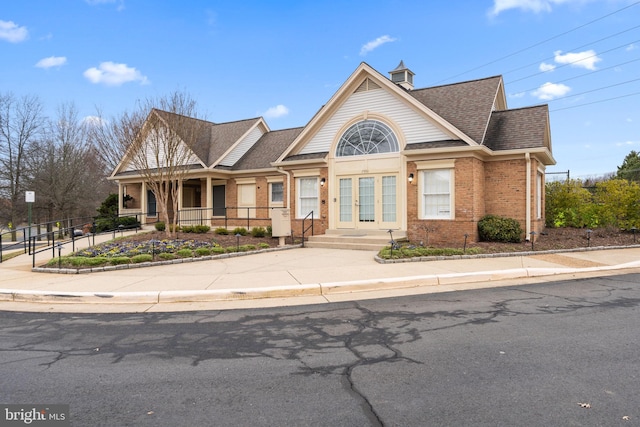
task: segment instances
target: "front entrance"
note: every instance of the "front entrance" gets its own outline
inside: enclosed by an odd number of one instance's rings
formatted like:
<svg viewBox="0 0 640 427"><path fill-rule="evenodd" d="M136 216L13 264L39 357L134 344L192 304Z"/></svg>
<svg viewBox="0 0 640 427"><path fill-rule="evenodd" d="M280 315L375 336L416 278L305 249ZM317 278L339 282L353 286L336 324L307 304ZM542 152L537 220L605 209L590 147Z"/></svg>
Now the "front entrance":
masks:
<svg viewBox="0 0 640 427"><path fill-rule="evenodd" d="M338 186L337 191L338 198L337 209L337 227L345 229L372 230L393 229L398 228L397 196L398 192L397 187L398 178L397 174L382 174L378 175L350 176L338 176L336 181Z"/></svg>

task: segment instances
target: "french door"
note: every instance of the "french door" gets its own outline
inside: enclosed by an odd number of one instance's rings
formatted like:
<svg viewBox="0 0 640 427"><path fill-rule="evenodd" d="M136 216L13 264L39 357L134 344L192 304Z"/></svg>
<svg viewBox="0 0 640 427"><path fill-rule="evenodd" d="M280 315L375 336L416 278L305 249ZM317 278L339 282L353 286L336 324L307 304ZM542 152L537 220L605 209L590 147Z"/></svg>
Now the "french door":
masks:
<svg viewBox="0 0 640 427"><path fill-rule="evenodd" d="M397 174L381 174L379 175L345 176L337 176L338 210L337 214L338 218L337 224L338 228L355 229L380 229L397 228L398 223L397 202Z"/></svg>

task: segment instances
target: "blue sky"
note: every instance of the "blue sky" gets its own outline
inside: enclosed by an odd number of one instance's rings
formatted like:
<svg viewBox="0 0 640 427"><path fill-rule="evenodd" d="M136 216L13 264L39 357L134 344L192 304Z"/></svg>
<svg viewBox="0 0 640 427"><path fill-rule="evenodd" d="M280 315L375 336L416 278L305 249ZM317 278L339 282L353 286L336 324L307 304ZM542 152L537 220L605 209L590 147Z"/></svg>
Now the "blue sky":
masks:
<svg viewBox="0 0 640 427"><path fill-rule="evenodd" d="M259 2L111 0L25 0L4 2L0 10L0 93L39 96L50 116L61 103L74 102L83 117L94 116L99 107L107 117L135 108L136 100L165 95L177 90L185 91L198 101L199 109L210 121L221 122L264 116L272 130L304 126L363 60L385 75L402 61L414 72L416 89L503 74L510 109L549 102L554 156L558 162L548 172L571 171L571 177L585 178L614 172L631 150L640 151L640 0L543 0L361 1L281 1Z"/></svg>

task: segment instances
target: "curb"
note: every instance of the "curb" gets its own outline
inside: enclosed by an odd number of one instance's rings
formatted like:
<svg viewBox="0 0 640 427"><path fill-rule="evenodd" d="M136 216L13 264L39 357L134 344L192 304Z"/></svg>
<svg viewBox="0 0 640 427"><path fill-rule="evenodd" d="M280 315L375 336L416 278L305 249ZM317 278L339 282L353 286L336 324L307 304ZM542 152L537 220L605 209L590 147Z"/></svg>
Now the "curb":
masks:
<svg viewBox="0 0 640 427"><path fill-rule="evenodd" d="M124 292L66 292L0 289L0 302L18 302L72 304L152 304L231 301L288 297L319 296L410 288L443 286L484 282L494 282L511 279L540 277L567 274L585 273L601 271L621 270L640 267L640 261L634 261L629 263L612 266L576 268L523 268L464 273L453 273L340 282L277 286L262 288L248 288L240 290L228 289L214 290L173 291Z"/></svg>

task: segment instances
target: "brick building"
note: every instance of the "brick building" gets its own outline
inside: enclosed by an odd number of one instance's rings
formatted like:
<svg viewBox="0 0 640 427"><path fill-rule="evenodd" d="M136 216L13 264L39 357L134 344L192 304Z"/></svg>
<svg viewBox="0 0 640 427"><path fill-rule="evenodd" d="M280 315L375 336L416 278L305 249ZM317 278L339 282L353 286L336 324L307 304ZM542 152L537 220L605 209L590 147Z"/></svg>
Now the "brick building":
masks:
<svg viewBox="0 0 640 427"><path fill-rule="evenodd" d="M304 127L271 131L262 117L223 124L204 122L198 137L184 144L191 155L184 165L190 169L186 180L180 183L180 220L198 220L212 226L269 225L273 208L289 208L294 234L300 234L302 219L313 213L315 234L361 235L386 233L393 229L394 236L423 241L427 234L429 243L458 244L466 233L472 241L478 238L477 223L487 213L518 219L527 238L544 227L544 187L546 166L555 164L552 154L548 109L546 105L508 110L502 76L421 89L413 88L414 73L402 63L386 77L363 62L347 79L338 90ZM146 222L153 222L157 216L154 197L127 154L110 178L118 182L121 193L133 198L120 208L122 213L141 214ZM170 127L178 123L171 113L155 110L150 114Z"/></svg>

